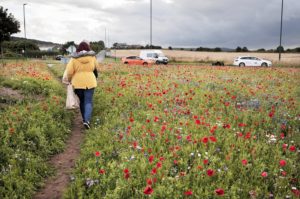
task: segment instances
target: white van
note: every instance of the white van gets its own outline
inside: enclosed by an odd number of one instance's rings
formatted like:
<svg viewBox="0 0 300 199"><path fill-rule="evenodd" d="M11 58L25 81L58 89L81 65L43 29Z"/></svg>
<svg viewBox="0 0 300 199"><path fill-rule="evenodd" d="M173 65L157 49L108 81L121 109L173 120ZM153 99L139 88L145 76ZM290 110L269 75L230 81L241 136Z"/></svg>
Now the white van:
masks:
<svg viewBox="0 0 300 199"><path fill-rule="evenodd" d="M165 56L161 50L141 50L140 55L141 58L145 60L149 60L153 61L157 64L168 64L168 60L169 61L167 57Z"/></svg>

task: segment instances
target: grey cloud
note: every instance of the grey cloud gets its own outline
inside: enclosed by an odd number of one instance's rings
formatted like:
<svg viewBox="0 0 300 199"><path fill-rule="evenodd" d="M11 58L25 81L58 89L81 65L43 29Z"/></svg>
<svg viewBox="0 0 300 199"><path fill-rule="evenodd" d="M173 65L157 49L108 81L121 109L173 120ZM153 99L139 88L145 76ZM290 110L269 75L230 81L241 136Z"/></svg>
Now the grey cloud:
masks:
<svg viewBox="0 0 300 199"><path fill-rule="evenodd" d="M153 0L153 44L157 45L168 46L186 46L227 47L234 48L237 46L246 46L249 48L273 48L279 46L280 11L281 7L281 0L270 0L266 1L256 0L212 0L208 1L200 0L175 0L167 2L166 0ZM68 39L80 40L84 34L89 37L88 40L94 40L104 39L104 29L107 29L110 39L110 43L117 42L126 42L132 44L142 44L144 45L149 43L149 4L150 0L126 0L126 4L119 4L119 1L115 1L115 6L105 6L105 1L91 0L53 0L46 3L49 7L56 7L61 13L65 13L59 21L55 21L56 25L49 20L47 23L53 28L62 27L59 23L68 24L63 26L60 33L42 30L43 34L48 33L47 38L55 38L60 41ZM300 26L298 25L300 21L300 0L290 0L284 2L283 42L283 46L300 46ZM41 0L28 0L29 4L41 4ZM38 37L39 33L38 28L33 28L35 32L34 36ZM49 15L49 19L53 13L44 13ZM69 20L68 16L73 16Z"/></svg>

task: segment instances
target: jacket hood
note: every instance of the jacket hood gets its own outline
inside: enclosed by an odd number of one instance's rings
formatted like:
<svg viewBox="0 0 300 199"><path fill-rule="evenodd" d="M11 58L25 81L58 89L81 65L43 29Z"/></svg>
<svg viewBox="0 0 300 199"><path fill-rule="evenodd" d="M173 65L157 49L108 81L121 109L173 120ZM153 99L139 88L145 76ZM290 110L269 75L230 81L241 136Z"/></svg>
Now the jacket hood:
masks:
<svg viewBox="0 0 300 199"><path fill-rule="evenodd" d="M82 50L84 51L76 52L72 53L71 57L74 58L78 58L86 56L95 56L95 52L93 51L88 51Z"/></svg>
<svg viewBox="0 0 300 199"><path fill-rule="evenodd" d="M83 64L85 64L89 62L90 62L90 58L87 56L95 56L95 52L93 51L82 51L78 52L72 53L71 57L77 60Z"/></svg>

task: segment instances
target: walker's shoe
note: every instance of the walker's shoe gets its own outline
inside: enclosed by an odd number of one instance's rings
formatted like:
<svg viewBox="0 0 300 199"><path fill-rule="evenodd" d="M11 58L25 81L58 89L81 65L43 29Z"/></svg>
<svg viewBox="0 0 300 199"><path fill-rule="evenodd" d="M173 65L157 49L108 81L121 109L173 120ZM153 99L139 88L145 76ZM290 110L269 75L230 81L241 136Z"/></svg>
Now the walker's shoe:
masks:
<svg viewBox="0 0 300 199"><path fill-rule="evenodd" d="M90 124L88 122L84 122L83 124L85 128L86 129L90 129Z"/></svg>

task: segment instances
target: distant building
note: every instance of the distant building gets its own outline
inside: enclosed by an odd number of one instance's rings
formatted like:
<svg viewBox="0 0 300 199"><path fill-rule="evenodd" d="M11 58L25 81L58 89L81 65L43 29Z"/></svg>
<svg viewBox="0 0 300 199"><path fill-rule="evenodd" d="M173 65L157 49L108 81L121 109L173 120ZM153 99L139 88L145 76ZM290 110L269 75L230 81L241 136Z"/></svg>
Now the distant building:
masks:
<svg viewBox="0 0 300 199"><path fill-rule="evenodd" d="M71 45L65 50L71 54L75 52L76 50L76 46L72 45Z"/></svg>
<svg viewBox="0 0 300 199"><path fill-rule="evenodd" d="M51 51L56 51L61 47L59 45L51 44L53 45L49 44L38 44L39 49L42 51L48 51L53 52Z"/></svg>
<svg viewBox="0 0 300 199"><path fill-rule="evenodd" d="M113 46L113 48L118 49L140 49L144 47L141 45L129 45L125 43L114 43Z"/></svg>

